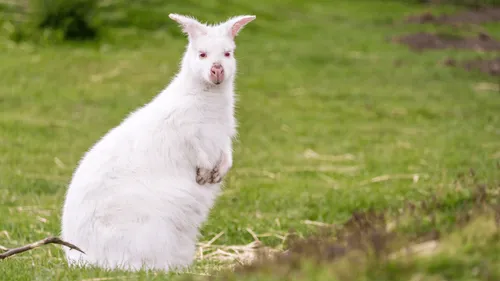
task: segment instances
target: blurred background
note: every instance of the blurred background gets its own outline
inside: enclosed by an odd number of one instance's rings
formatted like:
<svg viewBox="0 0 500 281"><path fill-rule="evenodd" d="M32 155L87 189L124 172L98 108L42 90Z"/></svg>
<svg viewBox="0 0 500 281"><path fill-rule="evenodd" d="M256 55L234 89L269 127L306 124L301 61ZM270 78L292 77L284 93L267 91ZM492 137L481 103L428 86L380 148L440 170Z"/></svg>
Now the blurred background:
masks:
<svg viewBox="0 0 500 281"><path fill-rule="evenodd" d="M177 24L168 18L169 13L192 15L203 22L221 22L234 15L253 14L257 16L236 38L239 73L237 79L239 136L235 144L234 166L227 178L224 192L203 229L200 240L207 241L216 236L219 245L245 245L254 240L254 232L266 246L278 249L287 248L283 238L293 228L301 238L315 233L321 225L339 224L349 220L355 212L373 209L390 214L398 213L409 202L427 202L433 198L439 203L420 216L425 224L410 223L411 233L427 233L432 229L445 236L466 233L456 222L455 212L469 210L477 198L472 189L483 183L492 201L499 202L500 154L500 0L486 0L405 0L251 0L0 0L0 245L10 247L60 233L60 212L67 185L79 160L92 145L131 111L148 102L165 87L176 72L187 41ZM366 269L368 277L355 280L409 280L418 273L440 276L444 280L477 280L486 271L493 280L499 280L498 241L491 232L493 219L471 240L449 240L450 251L429 262L387 266L385 272ZM61 252L55 248L47 248L0 265L0 276L12 280L78 280L115 273L66 270ZM474 174L474 180L462 182L463 174ZM213 262L201 259L201 264L213 268Z"/></svg>

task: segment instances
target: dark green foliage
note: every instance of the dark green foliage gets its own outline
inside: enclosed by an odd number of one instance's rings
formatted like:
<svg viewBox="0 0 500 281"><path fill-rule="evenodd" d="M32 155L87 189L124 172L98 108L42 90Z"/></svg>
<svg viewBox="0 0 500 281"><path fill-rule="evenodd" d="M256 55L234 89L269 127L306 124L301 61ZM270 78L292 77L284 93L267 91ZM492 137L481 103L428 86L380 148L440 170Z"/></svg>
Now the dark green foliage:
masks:
<svg viewBox="0 0 500 281"><path fill-rule="evenodd" d="M82 40L95 38L98 33L97 13L98 7L98 0L32 0L31 3L33 10L34 21L37 28L53 30L61 32L63 39L70 40Z"/></svg>

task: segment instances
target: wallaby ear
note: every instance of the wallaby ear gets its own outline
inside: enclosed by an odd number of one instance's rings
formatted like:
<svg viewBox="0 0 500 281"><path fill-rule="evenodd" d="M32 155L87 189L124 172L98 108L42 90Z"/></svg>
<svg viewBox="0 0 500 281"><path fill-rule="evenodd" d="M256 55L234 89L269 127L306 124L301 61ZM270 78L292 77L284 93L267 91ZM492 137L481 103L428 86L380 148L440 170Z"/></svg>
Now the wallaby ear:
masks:
<svg viewBox="0 0 500 281"><path fill-rule="evenodd" d="M190 39L194 39L198 37L207 33L206 28L206 26L197 21L195 18L181 15L177 14L169 14L169 17L173 20L180 24L182 28L182 31L188 35Z"/></svg>
<svg viewBox="0 0 500 281"><path fill-rule="evenodd" d="M233 39L237 36L240 30L247 24L255 19L257 17L254 15L244 15L240 16L237 16L232 18L228 20L225 24L228 28L229 36Z"/></svg>

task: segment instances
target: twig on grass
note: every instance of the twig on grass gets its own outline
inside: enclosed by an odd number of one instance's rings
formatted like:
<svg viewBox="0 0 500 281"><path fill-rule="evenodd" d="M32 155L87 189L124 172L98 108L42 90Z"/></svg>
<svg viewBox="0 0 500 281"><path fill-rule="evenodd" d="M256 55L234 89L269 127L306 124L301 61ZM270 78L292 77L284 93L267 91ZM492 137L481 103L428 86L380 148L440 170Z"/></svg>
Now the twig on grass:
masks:
<svg viewBox="0 0 500 281"><path fill-rule="evenodd" d="M303 223L303 224L316 226L321 227L331 227L335 225L331 224L316 221L306 220L305 220L301 222Z"/></svg>
<svg viewBox="0 0 500 281"><path fill-rule="evenodd" d="M209 241L205 243L198 243L199 258L202 259L204 259L204 255L205 251L206 248L210 248L212 244L224 234L224 232L222 231L216 235Z"/></svg>
<svg viewBox="0 0 500 281"><path fill-rule="evenodd" d="M372 179L365 181L361 182L360 185L366 185L372 183L382 182L387 181L393 179L410 179L415 183L419 182L420 177L427 177L427 175L413 174L400 174L398 175L384 175L372 178Z"/></svg>
<svg viewBox="0 0 500 281"><path fill-rule="evenodd" d="M255 240L253 241L260 242L260 240L255 232L249 228L245 229L247 230L247 233L248 231L253 238Z"/></svg>
<svg viewBox="0 0 500 281"><path fill-rule="evenodd" d="M330 161L334 162L339 161L350 161L355 160L355 156L351 154L335 155L323 155L319 154L311 149L306 149L308 150L304 151L303 156L308 159L312 159L326 161Z"/></svg>
<svg viewBox="0 0 500 281"><path fill-rule="evenodd" d="M0 254L0 260L2 260L11 256L27 251L49 244L57 244L65 246L70 248L71 249L76 250L84 254L86 254L80 248L68 242L64 241L57 237L49 237L42 240L17 248L7 249L4 253Z"/></svg>
<svg viewBox="0 0 500 281"><path fill-rule="evenodd" d="M219 233L210 240L210 241L203 245L205 246L209 246L211 245L219 238L225 233L223 231Z"/></svg>

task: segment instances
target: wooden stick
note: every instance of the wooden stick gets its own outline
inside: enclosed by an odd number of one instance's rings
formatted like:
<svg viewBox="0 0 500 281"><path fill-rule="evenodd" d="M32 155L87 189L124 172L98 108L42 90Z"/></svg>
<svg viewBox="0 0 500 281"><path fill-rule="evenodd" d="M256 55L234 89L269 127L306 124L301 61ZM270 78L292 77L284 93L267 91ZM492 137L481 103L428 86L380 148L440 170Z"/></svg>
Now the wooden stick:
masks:
<svg viewBox="0 0 500 281"><path fill-rule="evenodd" d="M49 244L57 244L62 245L68 247L73 250L76 250L84 254L85 254L85 252L81 250L81 249L74 245L65 241L64 241L57 237L49 237L42 240L23 246L22 247L9 249L0 255L0 260L2 260L8 257L27 251Z"/></svg>

